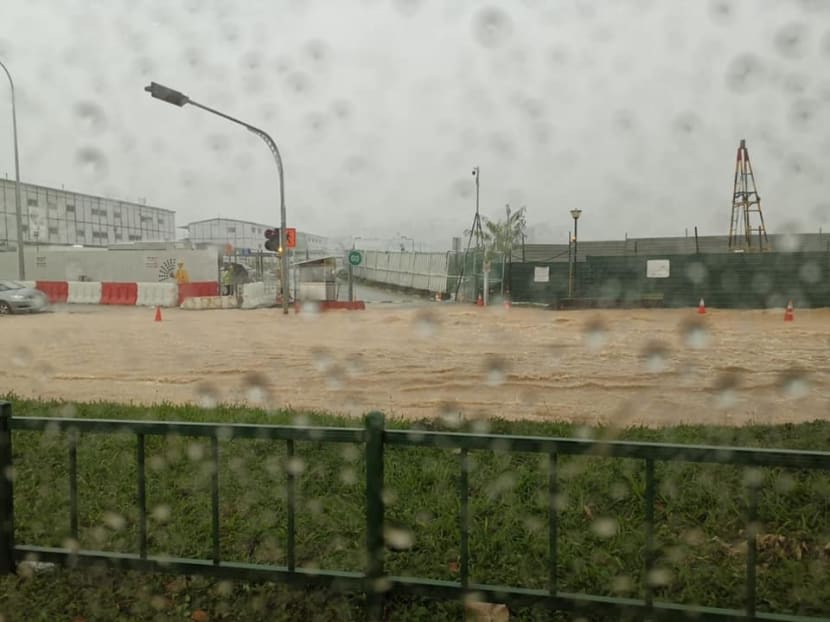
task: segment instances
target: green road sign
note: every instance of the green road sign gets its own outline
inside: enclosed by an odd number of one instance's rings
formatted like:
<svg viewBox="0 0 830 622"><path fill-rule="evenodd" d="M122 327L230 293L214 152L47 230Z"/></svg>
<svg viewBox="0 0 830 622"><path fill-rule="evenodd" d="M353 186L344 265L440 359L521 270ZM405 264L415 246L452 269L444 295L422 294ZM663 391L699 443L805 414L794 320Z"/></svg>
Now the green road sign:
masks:
<svg viewBox="0 0 830 622"><path fill-rule="evenodd" d="M362 256L361 252L356 250L351 250L348 255L348 259L349 263L353 266L357 266L361 264L362 260Z"/></svg>

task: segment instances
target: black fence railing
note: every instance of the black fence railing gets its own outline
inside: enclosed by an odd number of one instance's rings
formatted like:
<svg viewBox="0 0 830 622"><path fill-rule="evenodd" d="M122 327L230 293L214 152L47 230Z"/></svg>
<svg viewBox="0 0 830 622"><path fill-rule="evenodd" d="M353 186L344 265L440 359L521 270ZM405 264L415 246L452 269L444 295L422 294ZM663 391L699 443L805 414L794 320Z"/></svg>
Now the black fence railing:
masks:
<svg viewBox="0 0 830 622"><path fill-rule="evenodd" d="M645 483L643 499L644 526L643 576L653 570L657 556L655 535L656 462L679 462L830 471L830 452L820 452L689 445L385 429L383 414L368 414L363 428L342 428L29 417L12 418L11 404L0 401L0 473L12 472L12 431L63 433L68 440L70 530L76 542L78 535L78 486L77 441L83 434L129 434L135 436L136 500L138 512L138 553L124 553L22 544L15 542L13 478L0 477L0 573L12 573L20 561L32 559L64 565L89 566L104 564L116 568L152 572L202 575L235 580L256 580L313 586L366 594L368 620L382 620L386 595L407 594L436 599L462 599L473 593L477 599L516 606L539 605L551 611L579 611L582 615L599 614L617 619L623 616L653 620L773 620L788 622L828 619L757 611L757 532L752 527L758 519L760 483L747 483L745 601L743 609L696 606L656 600L652 586L645 580L641 598L622 598L560 591L559 586L559 513L555 500L561 489L557 466L559 456L591 456L642 461ZM298 567L296 561L296 479L286 468L286 564L281 566L222 560L219 502L220 443L236 439L278 440L286 443L286 455L293 458L295 442L362 444L365 451L365 491L366 564L363 572ZM470 528L468 460L470 451L522 452L546 455L549 539L547 588L543 589L470 582L469 532ZM407 576L390 576L385 571L384 464L386 447L435 448L457 451L460 550L458 582ZM210 438L211 558L169 558L148 553L145 443L150 436L184 436Z"/></svg>

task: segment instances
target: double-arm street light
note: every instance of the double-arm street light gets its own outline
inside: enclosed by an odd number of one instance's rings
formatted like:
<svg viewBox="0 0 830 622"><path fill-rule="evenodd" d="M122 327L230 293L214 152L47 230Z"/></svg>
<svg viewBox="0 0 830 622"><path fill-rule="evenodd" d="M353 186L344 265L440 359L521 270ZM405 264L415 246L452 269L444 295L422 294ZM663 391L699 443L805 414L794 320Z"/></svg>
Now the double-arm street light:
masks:
<svg viewBox="0 0 830 622"><path fill-rule="evenodd" d="M286 212L284 186L284 174L282 160L277 145L265 131L219 111L194 101L184 94L154 82L144 88L153 97L180 107L189 104L242 126L259 137L267 144L275 159L278 171L280 199L280 223L281 275L281 294L283 313L288 315L288 298L289 294L288 283L289 262L288 257Z"/></svg>
<svg viewBox="0 0 830 622"><path fill-rule="evenodd" d="M8 77L11 91L13 137L15 168L15 198L16 220L16 228L18 255L18 277L21 281L25 280L25 268L22 215L19 163L19 158L17 128L14 84L10 73L5 65L0 60L0 65Z"/></svg>

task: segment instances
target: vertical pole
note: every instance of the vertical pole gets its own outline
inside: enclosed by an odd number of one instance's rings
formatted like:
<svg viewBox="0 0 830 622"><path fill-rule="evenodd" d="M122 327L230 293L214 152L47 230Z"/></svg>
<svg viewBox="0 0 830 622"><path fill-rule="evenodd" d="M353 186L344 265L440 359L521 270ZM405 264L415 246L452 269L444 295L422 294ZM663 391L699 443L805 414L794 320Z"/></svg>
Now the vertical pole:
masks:
<svg viewBox="0 0 830 622"><path fill-rule="evenodd" d="M354 300L353 275L353 267L350 260L348 263L348 300L352 303Z"/></svg>
<svg viewBox="0 0 830 622"><path fill-rule="evenodd" d="M558 591L558 528L559 524L558 511L558 488L557 465L558 455L555 450L548 453L548 480L549 514L549 583L548 590L551 595L556 595Z"/></svg>
<svg viewBox="0 0 830 622"><path fill-rule="evenodd" d="M756 612L757 537L758 524L759 484L751 482L748 491L749 496L747 522L747 556L746 579L746 616L748 620L754 620Z"/></svg>
<svg viewBox="0 0 830 622"><path fill-rule="evenodd" d="M384 416L378 412L372 412L365 419L366 444L365 449L366 475L366 494L367 566L365 576L365 588L367 596L368 619L372 622L379 622L383 619L384 601L382 581L384 573L384 506L382 497L384 478Z"/></svg>
<svg viewBox="0 0 830 622"><path fill-rule="evenodd" d="M147 558L147 529L146 504L145 434L137 434L137 441L136 455L137 459L137 501L139 513L139 554L142 560Z"/></svg>
<svg viewBox="0 0 830 622"><path fill-rule="evenodd" d="M568 249L569 263L569 269L568 292L568 298L573 298L573 241L569 232Z"/></svg>
<svg viewBox="0 0 830 622"><path fill-rule="evenodd" d="M573 262L573 273L574 293L576 293L577 274L578 242L578 231L577 227L578 219L574 217L574 248L573 255L574 253Z"/></svg>
<svg viewBox="0 0 830 622"><path fill-rule="evenodd" d="M15 200L16 222L16 229L18 252L18 277L20 281L25 280L25 267L21 194L19 164L19 158L18 139L16 115L16 108L14 84L10 73L4 64L0 61L0 66L6 74L10 85L12 110L13 141L15 165Z"/></svg>
<svg viewBox="0 0 830 622"><path fill-rule="evenodd" d="M287 458L289 465L286 476L287 512L287 567L290 572L294 572L296 567L295 543L296 537L295 533L296 501L296 482L294 468L291 462L293 461L295 448L293 439L287 439Z"/></svg>
<svg viewBox="0 0 830 622"><path fill-rule="evenodd" d="M655 485L654 460L648 457L645 462L645 541L644 562L645 584L645 603L650 615L653 609L653 588L651 583L652 579L651 575L653 570L655 556L654 551L654 518L655 492Z"/></svg>
<svg viewBox="0 0 830 622"><path fill-rule="evenodd" d="M460 582L463 588L467 586L469 579L469 467L468 450L462 447L460 456L459 496L460 502L459 516L460 538Z"/></svg>
<svg viewBox="0 0 830 622"><path fill-rule="evenodd" d="M14 550L14 529L12 457L12 446L11 429L12 407L9 402L0 402L0 575L13 573L15 569Z"/></svg>
<svg viewBox="0 0 830 622"><path fill-rule="evenodd" d="M489 275L490 273L487 264L490 262L485 262L483 274L483 302L484 306L487 306L489 301Z"/></svg>
<svg viewBox="0 0 830 622"><path fill-rule="evenodd" d="M79 532L78 509L77 474L77 454L78 432L75 428L68 431L69 455L69 478L70 524L70 535L78 544Z"/></svg>
<svg viewBox="0 0 830 622"><path fill-rule="evenodd" d="M211 460L212 464L211 481L212 528L212 543L213 565L219 565L221 557L220 546L220 522L219 499L219 458L218 439L214 435L211 439Z"/></svg>

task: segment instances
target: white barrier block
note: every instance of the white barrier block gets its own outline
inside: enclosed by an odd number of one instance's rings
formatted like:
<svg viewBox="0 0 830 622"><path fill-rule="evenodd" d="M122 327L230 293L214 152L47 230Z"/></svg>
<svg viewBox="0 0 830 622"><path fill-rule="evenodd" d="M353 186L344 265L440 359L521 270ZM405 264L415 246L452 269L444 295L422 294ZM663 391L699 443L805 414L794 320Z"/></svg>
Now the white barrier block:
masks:
<svg viewBox="0 0 830 622"><path fill-rule="evenodd" d="M238 307L238 302L234 296L209 296L205 297L193 297L185 299L180 308L187 310L227 309Z"/></svg>
<svg viewBox="0 0 830 622"><path fill-rule="evenodd" d="M67 302L71 304L100 304L101 300L102 288L101 282L90 282L68 281L68 291Z"/></svg>
<svg viewBox="0 0 830 622"><path fill-rule="evenodd" d="M140 306L157 307L155 306L168 307L175 307L178 303L178 287L176 283L149 283L139 282L137 285L137 298L136 305Z"/></svg>
<svg viewBox="0 0 830 622"><path fill-rule="evenodd" d="M266 299L265 284L262 282L254 282L241 285L242 308L247 309L258 308L267 304Z"/></svg>

